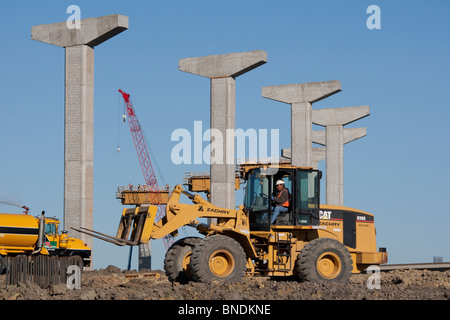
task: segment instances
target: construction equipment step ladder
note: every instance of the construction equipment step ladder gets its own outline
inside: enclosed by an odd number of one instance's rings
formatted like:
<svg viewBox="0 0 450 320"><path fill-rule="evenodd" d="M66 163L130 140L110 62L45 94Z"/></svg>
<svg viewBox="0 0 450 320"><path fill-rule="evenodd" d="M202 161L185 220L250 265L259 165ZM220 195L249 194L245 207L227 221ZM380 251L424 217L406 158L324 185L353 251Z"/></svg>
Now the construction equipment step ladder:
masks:
<svg viewBox="0 0 450 320"><path fill-rule="evenodd" d="M280 239L280 233L278 232L276 233L277 251L277 267L276 271L285 272L290 272L292 269L292 260L291 256L292 240L292 234L288 232L288 238L285 240Z"/></svg>

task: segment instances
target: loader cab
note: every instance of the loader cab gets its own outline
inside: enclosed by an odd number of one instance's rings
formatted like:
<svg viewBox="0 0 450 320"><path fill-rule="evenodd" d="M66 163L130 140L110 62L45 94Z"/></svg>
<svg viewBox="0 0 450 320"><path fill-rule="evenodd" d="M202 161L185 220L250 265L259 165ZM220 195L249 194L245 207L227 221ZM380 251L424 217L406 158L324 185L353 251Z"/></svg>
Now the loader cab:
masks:
<svg viewBox="0 0 450 320"><path fill-rule="evenodd" d="M250 225L250 229L257 231L270 231L270 217L273 211L271 197L275 195L275 182L282 179L285 183L285 187L289 190L290 198L288 211L279 215L274 224L279 225L300 226L315 226L319 224L320 182L321 172L317 170L298 168L271 168L267 169L259 168L248 171L245 177L247 181L244 202L244 210L249 213Z"/></svg>

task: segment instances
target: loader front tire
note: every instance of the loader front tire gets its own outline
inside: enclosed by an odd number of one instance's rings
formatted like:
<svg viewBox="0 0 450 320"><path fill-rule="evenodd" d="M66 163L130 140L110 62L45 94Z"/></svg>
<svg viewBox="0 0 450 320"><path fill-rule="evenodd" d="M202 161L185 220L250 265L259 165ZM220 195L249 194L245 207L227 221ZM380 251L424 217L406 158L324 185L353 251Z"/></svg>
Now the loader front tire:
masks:
<svg viewBox="0 0 450 320"><path fill-rule="evenodd" d="M337 282L347 282L352 272L352 260L349 252L345 246L339 241L329 238L317 238L306 244L298 256L296 263L296 271L301 281L314 281Z"/></svg>
<svg viewBox="0 0 450 320"><path fill-rule="evenodd" d="M208 283L212 281L231 283L241 281L246 269L246 258L245 253L242 247L237 241L230 237L221 235L215 235L206 237L194 247L191 259L191 270L194 281Z"/></svg>
<svg viewBox="0 0 450 320"><path fill-rule="evenodd" d="M193 249L195 245L201 241L201 238L197 237L188 237L179 240L172 244L166 254L164 262L164 268L169 281L174 282L178 282L182 284L185 284L193 280L192 275L190 271L190 261Z"/></svg>

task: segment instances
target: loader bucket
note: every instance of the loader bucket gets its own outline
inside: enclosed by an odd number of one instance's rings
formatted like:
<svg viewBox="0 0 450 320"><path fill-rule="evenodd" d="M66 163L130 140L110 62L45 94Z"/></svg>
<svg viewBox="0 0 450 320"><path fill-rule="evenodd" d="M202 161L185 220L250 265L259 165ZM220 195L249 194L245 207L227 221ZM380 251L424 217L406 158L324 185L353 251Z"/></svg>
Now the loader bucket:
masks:
<svg viewBox="0 0 450 320"><path fill-rule="evenodd" d="M78 229L71 227L75 230L90 235L94 237L120 246L129 245L131 246L148 243L151 237L154 221L156 216L157 208L156 206L138 206L134 208L127 208L123 209L116 236L112 236L96 231L81 227Z"/></svg>

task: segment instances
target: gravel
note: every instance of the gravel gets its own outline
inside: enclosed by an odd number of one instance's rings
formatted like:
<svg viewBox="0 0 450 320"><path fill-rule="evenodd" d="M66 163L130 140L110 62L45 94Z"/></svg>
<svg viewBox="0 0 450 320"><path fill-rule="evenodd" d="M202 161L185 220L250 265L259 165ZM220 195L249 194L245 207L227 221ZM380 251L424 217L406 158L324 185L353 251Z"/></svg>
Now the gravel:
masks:
<svg viewBox="0 0 450 320"><path fill-rule="evenodd" d="M322 283L300 282L294 279L286 279L262 277L246 277L240 283L226 284L214 282L209 284L192 282L184 285L170 282L162 271L156 271L162 276L149 278L142 275L150 270L145 270L141 273L134 271L121 270L113 266L109 266L105 269L84 271L82 275L81 289L69 289L65 283L42 288L34 283L21 283L17 286L5 286L5 275L0 275L0 300L450 300L450 271L408 270L398 270L380 273L379 289L372 287L375 282L369 281L372 286L368 286L369 274L362 274L352 275L349 283L342 284L336 283ZM141 276L133 278L126 278L127 272Z"/></svg>

